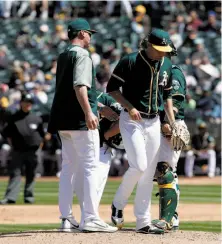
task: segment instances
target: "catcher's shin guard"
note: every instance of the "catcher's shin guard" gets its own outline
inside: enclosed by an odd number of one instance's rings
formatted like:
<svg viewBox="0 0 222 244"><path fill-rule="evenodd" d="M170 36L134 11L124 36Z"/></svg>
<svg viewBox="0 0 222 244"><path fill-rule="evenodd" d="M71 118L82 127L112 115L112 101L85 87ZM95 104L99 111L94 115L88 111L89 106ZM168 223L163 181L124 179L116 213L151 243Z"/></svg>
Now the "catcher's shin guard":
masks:
<svg viewBox="0 0 222 244"><path fill-rule="evenodd" d="M153 220L153 224L160 228L167 230L171 229L173 226L172 219L174 215L175 211L177 207L179 194L179 189L177 183L177 178L174 177L177 175L173 173L171 168L168 164L167 162L159 162L157 165L157 169L158 173L157 177L157 181L159 189L159 220Z"/></svg>

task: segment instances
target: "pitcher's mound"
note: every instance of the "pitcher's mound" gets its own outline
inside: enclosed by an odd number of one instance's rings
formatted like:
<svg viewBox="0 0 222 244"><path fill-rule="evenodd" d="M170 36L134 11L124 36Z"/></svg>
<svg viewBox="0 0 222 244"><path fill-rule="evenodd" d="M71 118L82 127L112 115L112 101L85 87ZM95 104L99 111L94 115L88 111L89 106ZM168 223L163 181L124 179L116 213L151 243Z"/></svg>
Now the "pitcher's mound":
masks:
<svg viewBox="0 0 222 244"><path fill-rule="evenodd" d="M221 243L220 236L218 233L203 232L183 231L179 231L175 232L167 233L163 235L139 234L134 231L129 229L127 231L126 229L112 234L106 233L62 233L55 230L51 231L47 231L25 232L14 234L4 234L0 235L0 244L11 244L59 244L63 243L90 244L140 244L138 243L147 244L155 243L168 244L176 243L179 244L217 244Z"/></svg>

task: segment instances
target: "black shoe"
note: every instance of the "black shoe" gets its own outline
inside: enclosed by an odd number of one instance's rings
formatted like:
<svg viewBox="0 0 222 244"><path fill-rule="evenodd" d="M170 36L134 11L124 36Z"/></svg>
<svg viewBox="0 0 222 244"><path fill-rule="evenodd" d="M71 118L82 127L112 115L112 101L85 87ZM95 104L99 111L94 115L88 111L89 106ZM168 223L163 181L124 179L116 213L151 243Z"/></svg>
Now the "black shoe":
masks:
<svg viewBox="0 0 222 244"><path fill-rule="evenodd" d="M136 231L137 233L150 234L164 234L164 230L157 227L153 225L148 225Z"/></svg>
<svg viewBox="0 0 222 244"><path fill-rule="evenodd" d="M4 199L0 201L0 205L13 204L17 203L13 200L8 199Z"/></svg>
<svg viewBox="0 0 222 244"><path fill-rule="evenodd" d="M112 203L111 210L112 208L112 212L111 219L112 223L120 229L123 227L124 221L123 214L123 210L118 210Z"/></svg>

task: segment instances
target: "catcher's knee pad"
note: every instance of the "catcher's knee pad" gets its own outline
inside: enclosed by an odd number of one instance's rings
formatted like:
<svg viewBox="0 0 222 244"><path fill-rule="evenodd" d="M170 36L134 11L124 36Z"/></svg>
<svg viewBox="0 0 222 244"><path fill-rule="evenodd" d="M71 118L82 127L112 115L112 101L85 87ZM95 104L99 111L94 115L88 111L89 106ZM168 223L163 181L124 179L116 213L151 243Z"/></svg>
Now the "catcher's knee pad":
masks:
<svg viewBox="0 0 222 244"><path fill-rule="evenodd" d="M179 196L179 192L177 176L176 174L172 172L172 169L167 162L160 162L157 164L157 168L158 174L157 181L159 189L159 208L160 206L159 213L159 218L160 220L164 220L168 223L170 223L176 210L178 202Z"/></svg>

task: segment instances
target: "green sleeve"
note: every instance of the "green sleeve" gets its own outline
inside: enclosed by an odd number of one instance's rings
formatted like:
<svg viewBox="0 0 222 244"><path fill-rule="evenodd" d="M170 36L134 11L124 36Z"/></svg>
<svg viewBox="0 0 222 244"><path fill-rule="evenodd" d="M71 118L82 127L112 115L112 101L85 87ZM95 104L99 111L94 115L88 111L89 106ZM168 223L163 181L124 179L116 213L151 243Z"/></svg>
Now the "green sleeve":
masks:
<svg viewBox="0 0 222 244"><path fill-rule="evenodd" d="M129 65L129 61L128 54L121 59L115 68L108 83L107 88L107 92L110 92L119 90L119 88L123 86L123 85L127 80L127 75L129 72L129 68L128 70Z"/></svg>
<svg viewBox="0 0 222 244"><path fill-rule="evenodd" d="M101 92L98 92L97 90L97 101L101 103L106 106L110 107L112 104L116 103L116 101L109 95L105 93Z"/></svg>
<svg viewBox="0 0 222 244"><path fill-rule="evenodd" d="M173 102L174 106L176 106L179 110L185 100L186 92L186 80L184 75L183 74L183 73L179 67L175 66L172 70L172 94Z"/></svg>

